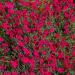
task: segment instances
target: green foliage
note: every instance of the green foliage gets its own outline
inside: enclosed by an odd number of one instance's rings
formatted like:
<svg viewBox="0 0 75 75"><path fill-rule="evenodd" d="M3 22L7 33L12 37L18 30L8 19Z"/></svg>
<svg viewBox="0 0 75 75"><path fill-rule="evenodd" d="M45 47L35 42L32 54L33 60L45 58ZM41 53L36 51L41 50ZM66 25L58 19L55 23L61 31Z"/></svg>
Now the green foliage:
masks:
<svg viewBox="0 0 75 75"><path fill-rule="evenodd" d="M28 64L24 64L20 61L22 60L19 60L19 64L18 69L17 67L18 72L24 72L30 68L30 65Z"/></svg>

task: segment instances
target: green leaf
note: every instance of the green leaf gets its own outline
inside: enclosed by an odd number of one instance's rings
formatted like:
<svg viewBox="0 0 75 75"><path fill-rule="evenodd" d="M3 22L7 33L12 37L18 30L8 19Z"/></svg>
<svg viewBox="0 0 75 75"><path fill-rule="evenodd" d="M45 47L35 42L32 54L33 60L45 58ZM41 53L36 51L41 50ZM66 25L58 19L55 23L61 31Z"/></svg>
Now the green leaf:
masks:
<svg viewBox="0 0 75 75"><path fill-rule="evenodd" d="M70 71L70 74L73 75L74 75L75 72L74 71Z"/></svg>
<svg viewBox="0 0 75 75"><path fill-rule="evenodd" d="M19 72L24 72L30 68L30 65L28 64L24 64L20 61L22 60L19 60L19 65L17 69Z"/></svg>

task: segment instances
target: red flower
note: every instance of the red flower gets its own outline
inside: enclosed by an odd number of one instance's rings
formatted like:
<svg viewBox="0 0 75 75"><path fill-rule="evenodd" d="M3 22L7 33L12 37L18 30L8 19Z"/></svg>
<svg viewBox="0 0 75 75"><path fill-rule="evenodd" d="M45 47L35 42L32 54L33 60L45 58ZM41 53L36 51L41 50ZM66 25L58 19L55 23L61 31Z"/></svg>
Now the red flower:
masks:
<svg viewBox="0 0 75 75"><path fill-rule="evenodd" d="M25 57L22 57L21 60L24 64L29 63L30 59L29 61L29 58Z"/></svg>
<svg viewBox="0 0 75 75"><path fill-rule="evenodd" d="M6 29L10 28L7 22L4 22L2 25L3 28Z"/></svg>
<svg viewBox="0 0 75 75"><path fill-rule="evenodd" d="M35 73L34 72L30 72L30 75L35 75Z"/></svg>
<svg viewBox="0 0 75 75"><path fill-rule="evenodd" d="M31 60L30 58L29 64L30 62L30 66L32 70L35 68L35 61L33 57Z"/></svg>
<svg viewBox="0 0 75 75"><path fill-rule="evenodd" d="M17 68L18 66L18 61L14 60L16 61L10 61L10 64L12 68Z"/></svg>
<svg viewBox="0 0 75 75"><path fill-rule="evenodd" d="M51 42L50 41L49 46L51 51L56 52L56 48L54 44Z"/></svg>
<svg viewBox="0 0 75 75"><path fill-rule="evenodd" d="M68 2L73 3L73 0L68 0Z"/></svg>
<svg viewBox="0 0 75 75"><path fill-rule="evenodd" d="M55 0L52 2L57 3L58 3L58 0Z"/></svg>
<svg viewBox="0 0 75 75"><path fill-rule="evenodd" d="M50 75L52 74L48 71L46 71L45 70L44 75Z"/></svg>
<svg viewBox="0 0 75 75"><path fill-rule="evenodd" d="M11 72L4 72L3 75L11 75Z"/></svg>
<svg viewBox="0 0 75 75"><path fill-rule="evenodd" d="M4 40L1 36L0 38L0 42L4 41Z"/></svg>
<svg viewBox="0 0 75 75"><path fill-rule="evenodd" d="M75 58L75 51L73 51L72 53L72 57L73 55Z"/></svg>
<svg viewBox="0 0 75 75"><path fill-rule="evenodd" d="M22 40L22 36L18 34L16 35L16 39L21 40Z"/></svg>
<svg viewBox="0 0 75 75"><path fill-rule="evenodd" d="M9 14L14 14L14 10L12 9L10 9L8 10Z"/></svg>
<svg viewBox="0 0 75 75"><path fill-rule="evenodd" d="M30 53L29 49L25 48L23 48L23 50L26 55L30 55Z"/></svg>
<svg viewBox="0 0 75 75"><path fill-rule="evenodd" d="M18 72L16 71L14 71L10 74L13 75L18 75Z"/></svg>
<svg viewBox="0 0 75 75"><path fill-rule="evenodd" d="M35 50L34 53L34 55L36 58L40 56L39 55L38 51Z"/></svg>
<svg viewBox="0 0 75 75"><path fill-rule="evenodd" d="M75 22L75 15L72 15L71 18L71 22Z"/></svg>
<svg viewBox="0 0 75 75"><path fill-rule="evenodd" d="M66 75L68 75L70 74L66 72L74 69L75 59L72 60L70 59L75 57L75 46L74 42L75 38L74 30L75 14L75 5L73 2L73 0L51 0L53 1L47 0L27 0L29 1L21 0L16 0L12 1L2 0L4 1L0 2L0 62L4 62L0 64L0 71L1 73L4 72L3 75L42 75L51 75L56 73L57 72L61 75L62 75L65 71ZM8 63L10 68L7 69L8 65L5 63ZM72 51L68 49L72 47ZM60 66L60 64L57 64L61 62L62 62ZM24 65L29 65L29 67L28 67ZM59 33L62 31L62 32L60 35ZM20 59L22 63L19 62ZM11 70L11 72L8 71ZM69 41L72 40L71 42ZM33 72L36 71L38 72ZM17 57L18 55L18 59Z"/></svg>
<svg viewBox="0 0 75 75"><path fill-rule="evenodd" d="M62 52L58 52L58 59L64 58L64 53Z"/></svg>
<svg viewBox="0 0 75 75"><path fill-rule="evenodd" d="M0 70L4 70L5 68L5 66L4 65L0 65Z"/></svg>
<svg viewBox="0 0 75 75"><path fill-rule="evenodd" d="M56 33L55 32L54 37L58 39L59 37L60 39L60 34Z"/></svg>
<svg viewBox="0 0 75 75"><path fill-rule="evenodd" d="M26 36L25 38L24 36L24 43L27 44L30 40L30 38Z"/></svg>
<svg viewBox="0 0 75 75"><path fill-rule="evenodd" d="M75 34L71 34L70 38L71 36L71 40L72 38L74 41L75 37Z"/></svg>
<svg viewBox="0 0 75 75"><path fill-rule="evenodd" d="M65 74L68 75L72 75L69 73Z"/></svg>
<svg viewBox="0 0 75 75"><path fill-rule="evenodd" d="M72 48L74 51L75 49L75 43Z"/></svg>
<svg viewBox="0 0 75 75"><path fill-rule="evenodd" d="M18 45L21 47L25 46L24 45L24 43L20 41L19 40Z"/></svg>
<svg viewBox="0 0 75 75"><path fill-rule="evenodd" d="M55 29L54 28L50 28L50 33L53 33Z"/></svg>
<svg viewBox="0 0 75 75"><path fill-rule="evenodd" d="M14 4L10 2L5 2L6 7L10 9L14 8Z"/></svg>
<svg viewBox="0 0 75 75"><path fill-rule="evenodd" d="M65 72L64 71L64 69L62 68L58 68L58 72L61 73Z"/></svg>

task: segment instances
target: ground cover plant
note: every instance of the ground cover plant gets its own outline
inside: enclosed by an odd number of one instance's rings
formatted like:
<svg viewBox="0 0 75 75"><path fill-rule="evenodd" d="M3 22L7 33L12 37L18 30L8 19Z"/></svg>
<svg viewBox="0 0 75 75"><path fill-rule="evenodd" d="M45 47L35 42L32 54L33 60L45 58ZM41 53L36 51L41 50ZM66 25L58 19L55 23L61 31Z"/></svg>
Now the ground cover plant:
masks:
<svg viewBox="0 0 75 75"><path fill-rule="evenodd" d="M75 1L73 0L0 0L0 75L75 75Z"/></svg>

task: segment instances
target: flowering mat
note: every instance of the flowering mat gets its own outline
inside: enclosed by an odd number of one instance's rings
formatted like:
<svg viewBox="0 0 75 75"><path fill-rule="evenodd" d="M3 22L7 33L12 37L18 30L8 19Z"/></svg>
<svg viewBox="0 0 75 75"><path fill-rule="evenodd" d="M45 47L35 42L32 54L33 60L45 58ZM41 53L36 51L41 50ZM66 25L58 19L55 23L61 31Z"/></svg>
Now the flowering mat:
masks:
<svg viewBox="0 0 75 75"><path fill-rule="evenodd" d="M73 0L0 0L0 75L75 75L75 1Z"/></svg>

